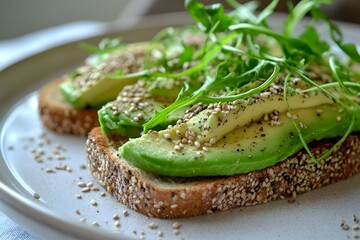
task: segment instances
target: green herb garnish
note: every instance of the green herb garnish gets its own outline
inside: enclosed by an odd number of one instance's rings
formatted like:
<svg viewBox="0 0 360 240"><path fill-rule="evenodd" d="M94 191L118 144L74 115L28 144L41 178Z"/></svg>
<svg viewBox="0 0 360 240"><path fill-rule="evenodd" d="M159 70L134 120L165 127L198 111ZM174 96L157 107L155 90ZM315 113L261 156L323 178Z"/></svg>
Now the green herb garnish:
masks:
<svg viewBox="0 0 360 240"><path fill-rule="evenodd" d="M266 20L274 11L279 1L275 0L263 10L257 13L253 2L243 5L232 0L227 2L236 9L229 12L224 11L224 7L220 3L207 6L195 0L185 0L185 7L206 37L206 42L201 49L194 52L186 48L180 58L182 64L188 61L198 62L194 66L186 70L173 72L169 69L162 72L144 72L143 77L150 79L156 77L179 78L189 76L196 78L200 76L205 76L205 80L202 86L197 89L192 88L185 81L183 89L174 103L156 114L151 120L143 125L145 133L165 121L168 115L182 108L199 103L209 104L207 103L228 102L248 98L256 95L269 87L272 82L278 78L280 73L285 74L285 85L284 95L287 100L287 94L296 94L296 90L287 85L290 76L297 76L312 86L302 92L320 91L344 108L347 113L353 115L351 105L358 107L358 103L352 100L351 96L359 96L359 83L353 80L359 77L359 73L355 72L330 52L330 46L337 45L350 60L360 63L360 56L355 44L343 43L343 37L339 28L327 18L320 8L322 4L330 4L331 0L320 0L314 1L304 0L292 8L284 23L283 33L270 28ZM334 82L318 84L307 75L307 67L315 63L326 67ZM319 159L315 159L302 137L301 130L295 123L299 138L310 155L316 162L326 157L350 134L354 123L353 119L346 133L335 146ZM315 25L320 22L324 23L328 28L331 42L323 40ZM242 92L237 92L238 89L247 84L256 81L262 81L256 88ZM304 16L309 16L309 22L301 32L299 25ZM289 113L292 107L289 105Z"/></svg>

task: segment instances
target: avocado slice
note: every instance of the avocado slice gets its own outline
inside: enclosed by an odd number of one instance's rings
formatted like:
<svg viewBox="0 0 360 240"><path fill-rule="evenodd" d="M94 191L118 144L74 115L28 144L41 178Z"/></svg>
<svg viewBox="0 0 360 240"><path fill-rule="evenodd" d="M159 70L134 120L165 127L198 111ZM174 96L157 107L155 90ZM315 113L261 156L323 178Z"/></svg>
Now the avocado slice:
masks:
<svg viewBox="0 0 360 240"><path fill-rule="evenodd" d="M163 79L159 78L152 81L145 81L139 80L136 84L125 86L114 101L111 101L104 105L98 112L98 117L103 134L118 134L130 137L138 137L143 129L142 125L148 121L154 116L156 112L160 111L171 104L177 96L180 90L179 85L172 79L167 79L170 81L170 85L166 85ZM170 124L174 123L183 116L186 109L179 109L179 110L167 118L169 119L159 126L159 130L165 128ZM149 90L156 85L156 92Z"/></svg>
<svg viewBox="0 0 360 240"><path fill-rule="evenodd" d="M141 42L126 45L115 52L110 54L103 59L95 61L95 64L89 62L85 65L76 69L75 73L68 76L60 86L60 91L68 102L72 104L75 108L82 109L87 107L98 108L107 102L115 99L120 90L125 86L136 82L138 78L134 77L122 78L117 79L108 77L108 74L114 74L120 71L123 74L127 74L136 72L140 70L145 57L151 56L151 52L157 50L161 49L160 45L146 42Z"/></svg>
<svg viewBox="0 0 360 240"><path fill-rule="evenodd" d="M183 177L204 176L215 176L241 174L265 168L283 160L297 152L303 147L294 124L286 112L276 115L280 125L270 123L269 119L263 118L257 121L253 121L230 132L216 142L207 147L202 144L200 146L185 144L184 148L180 148L181 138L177 138L178 129L174 128L164 130L159 132L151 131L139 138L130 140L120 148L119 152L123 158L135 166L146 171L162 175ZM300 125L303 137L307 143L320 139L336 137L344 135L353 118L333 104L323 104L317 106L293 110L293 114L299 116L295 121ZM358 108L355 113L356 120L354 132L360 130L360 112Z"/></svg>

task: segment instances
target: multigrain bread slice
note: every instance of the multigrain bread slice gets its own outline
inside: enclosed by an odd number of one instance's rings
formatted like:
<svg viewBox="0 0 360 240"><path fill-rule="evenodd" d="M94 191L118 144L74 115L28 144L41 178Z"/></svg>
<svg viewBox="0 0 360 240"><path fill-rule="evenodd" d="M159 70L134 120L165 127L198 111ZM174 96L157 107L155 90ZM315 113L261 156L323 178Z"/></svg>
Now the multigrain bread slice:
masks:
<svg viewBox="0 0 360 240"><path fill-rule="evenodd" d="M65 101L65 100L59 89L59 85L65 80L62 78L55 81L49 83L41 88L38 95L38 102L39 104L38 109L41 120L44 126L53 131L60 133L78 135L85 136L93 128L99 126L98 118L97 113L97 109L89 108L91 109L75 109L72 105Z"/></svg>
<svg viewBox="0 0 360 240"><path fill-rule="evenodd" d="M313 162L307 153L303 150L284 161L263 170L227 177L189 178L180 178L166 177L147 173L130 165L117 154L117 148L127 141L127 137L117 136L107 136L102 133L100 128L95 128L88 134L87 145L87 161L93 175L106 190L122 203L139 212L150 217L165 218L179 218L211 213L238 207L255 205L275 200L295 197L299 194L348 178L360 171L360 133L351 134L343 144L324 160L317 164ZM315 156L320 156L335 143L335 138L312 143L310 147Z"/></svg>

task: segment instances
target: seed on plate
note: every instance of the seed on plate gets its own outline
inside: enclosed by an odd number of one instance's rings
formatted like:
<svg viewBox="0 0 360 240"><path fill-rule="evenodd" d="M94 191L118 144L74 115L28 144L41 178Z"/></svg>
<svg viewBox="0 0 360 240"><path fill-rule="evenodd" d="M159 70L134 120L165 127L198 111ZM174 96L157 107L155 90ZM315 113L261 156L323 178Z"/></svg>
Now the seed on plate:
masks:
<svg viewBox="0 0 360 240"><path fill-rule="evenodd" d="M83 182L79 182L76 184L80 187L85 187L86 185L87 184Z"/></svg>
<svg viewBox="0 0 360 240"><path fill-rule="evenodd" d="M92 225L97 227L100 226L99 223L98 224L95 220L92 224Z"/></svg>
<svg viewBox="0 0 360 240"><path fill-rule="evenodd" d="M96 206L97 206L97 204L96 199L95 201L94 199L90 201L91 205Z"/></svg>
<svg viewBox="0 0 360 240"><path fill-rule="evenodd" d="M80 194L76 194L75 197L78 199L82 199L82 196Z"/></svg>
<svg viewBox="0 0 360 240"><path fill-rule="evenodd" d="M119 220L119 218L120 218L118 214L114 214L112 218L114 219L112 220Z"/></svg>
<svg viewBox="0 0 360 240"><path fill-rule="evenodd" d="M118 220L116 220L114 224L115 224L115 227L119 228L120 226L120 221Z"/></svg>
<svg viewBox="0 0 360 240"><path fill-rule="evenodd" d="M129 216L129 214L127 210L124 210L123 213L124 216Z"/></svg>
<svg viewBox="0 0 360 240"><path fill-rule="evenodd" d="M344 230L346 230L344 231L349 230L349 225L344 221L346 220L342 220L341 225L340 225L343 231Z"/></svg>
<svg viewBox="0 0 360 240"><path fill-rule="evenodd" d="M179 229L180 227L180 226L179 222L175 222L174 224L173 222L173 226L172 224L173 229Z"/></svg>
<svg viewBox="0 0 360 240"><path fill-rule="evenodd" d="M86 218L82 217L81 219L80 217L80 222L86 222Z"/></svg>
<svg viewBox="0 0 360 240"><path fill-rule="evenodd" d="M158 236L161 237L163 236L163 233L160 229L157 233Z"/></svg>
<svg viewBox="0 0 360 240"><path fill-rule="evenodd" d="M93 187L94 185L95 184L91 181L87 183L86 186L89 187Z"/></svg>
<svg viewBox="0 0 360 240"><path fill-rule="evenodd" d="M353 218L354 223L359 224L360 222L360 221L357 215L356 216L354 213Z"/></svg>
<svg viewBox="0 0 360 240"><path fill-rule="evenodd" d="M105 191L104 193L103 191L100 195L103 197L107 196L106 195Z"/></svg>
<svg viewBox="0 0 360 240"><path fill-rule="evenodd" d="M147 226L151 229L156 229L157 227L158 226L154 223L151 223Z"/></svg>
<svg viewBox="0 0 360 240"><path fill-rule="evenodd" d="M80 215L80 211L78 210L77 209L75 213L78 215Z"/></svg>
<svg viewBox="0 0 360 240"><path fill-rule="evenodd" d="M90 190L90 188L88 187L86 187L82 189L82 192L89 192Z"/></svg>
<svg viewBox="0 0 360 240"><path fill-rule="evenodd" d="M34 198L39 199L40 199L40 195L38 193L34 192L33 194Z"/></svg>
<svg viewBox="0 0 360 240"><path fill-rule="evenodd" d="M94 187L90 190L94 191L98 191L101 190L97 187Z"/></svg>
<svg viewBox="0 0 360 240"><path fill-rule="evenodd" d="M47 173L55 173L55 171L54 170L50 168L46 168L45 171Z"/></svg>
<svg viewBox="0 0 360 240"><path fill-rule="evenodd" d="M356 231L360 230L360 226L356 224L352 226L352 229Z"/></svg>
<svg viewBox="0 0 360 240"><path fill-rule="evenodd" d="M173 232L176 236L177 235L180 233L179 229L174 229Z"/></svg>
<svg viewBox="0 0 360 240"><path fill-rule="evenodd" d="M353 235L354 240L355 239L359 239L360 237L360 235L356 233L354 234Z"/></svg>

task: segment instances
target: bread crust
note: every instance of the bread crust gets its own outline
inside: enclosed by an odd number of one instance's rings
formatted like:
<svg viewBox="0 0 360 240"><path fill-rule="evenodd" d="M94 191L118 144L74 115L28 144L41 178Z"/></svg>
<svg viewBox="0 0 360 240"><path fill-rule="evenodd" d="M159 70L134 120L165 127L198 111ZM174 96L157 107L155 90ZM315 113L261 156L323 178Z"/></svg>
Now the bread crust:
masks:
<svg viewBox="0 0 360 240"><path fill-rule="evenodd" d="M67 103L62 95L59 90L59 85L65 80L62 78L55 81L49 83L41 88L38 95L38 100L39 104L38 109L41 120L44 126L53 131L64 134L70 134L84 136L93 128L99 126L98 118L97 113L97 109L75 109L71 104Z"/></svg>
<svg viewBox="0 0 360 240"><path fill-rule="evenodd" d="M106 190L122 203L147 216L161 218L181 218L227 210L233 208L260 204L275 200L289 198L295 198L297 194L306 192L352 176L360 171L360 133L350 135L342 145L338 148L326 159L317 164L313 162L307 153L303 150L284 161L265 169L235 176L223 177L191 178L179 178L165 177L147 173L130 165L119 156L116 151L119 146L127 141L127 137L115 136L107 136L103 135L100 128L95 128L88 134L87 145L87 161L93 175ZM334 144L334 139L313 142L310 147L315 156L320 156Z"/></svg>

